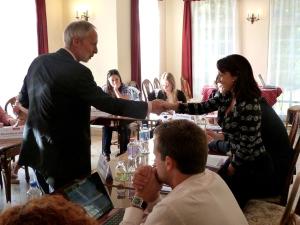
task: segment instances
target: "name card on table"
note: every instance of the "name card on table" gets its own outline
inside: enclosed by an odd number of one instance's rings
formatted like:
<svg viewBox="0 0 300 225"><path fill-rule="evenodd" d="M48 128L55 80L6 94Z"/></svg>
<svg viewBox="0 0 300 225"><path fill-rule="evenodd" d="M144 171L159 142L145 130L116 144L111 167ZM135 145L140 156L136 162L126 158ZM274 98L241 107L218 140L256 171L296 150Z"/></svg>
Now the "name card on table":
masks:
<svg viewBox="0 0 300 225"><path fill-rule="evenodd" d="M24 126L12 127L14 126L7 126L0 128L0 139L13 139L22 138L23 136L23 134Z"/></svg>
<svg viewBox="0 0 300 225"><path fill-rule="evenodd" d="M110 166L103 155L101 153L98 162L97 167L96 169L103 183L105 183L113 180L112 175L112 174Z"/></svg>
<svg viewBox="0 0 300 225"><path fill-rule="evenodd" d="M175 113L172 118L173 120L184 119L189 120L194 122L194 116L193 115L185 114L179 114Z"/></svg>

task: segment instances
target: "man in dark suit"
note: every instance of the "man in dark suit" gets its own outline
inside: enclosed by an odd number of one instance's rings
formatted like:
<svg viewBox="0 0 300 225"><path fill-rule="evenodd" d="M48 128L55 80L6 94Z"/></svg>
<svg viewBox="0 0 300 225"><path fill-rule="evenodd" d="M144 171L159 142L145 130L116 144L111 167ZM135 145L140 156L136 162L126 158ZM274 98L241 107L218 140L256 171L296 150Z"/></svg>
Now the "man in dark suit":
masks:
<svg viewBox="0 0 300 225"><path fill-rule="evenodd" d="M97 34L93 25L86 21L77 21L68 25L64 33L65 48L63 48L54 53L42 55L36 58L32 63L24 80L23 86L20 93L20 102L24 107L28 109L28 116L24 131L24 136L19 159L18 166L25 165L31 166L35 171L40 184L47 193L48 183L55 189L59 188L72 180L86 175L91 172L90 131L90 109L91 105L102 111L118 115L139 118L144 118L149 111L158 113L166 109L167 104L159 101L154 101L149 103L130 101L113 98L106 94L97 85L90 70L78 61L86 62L97 53Z"/></svg>

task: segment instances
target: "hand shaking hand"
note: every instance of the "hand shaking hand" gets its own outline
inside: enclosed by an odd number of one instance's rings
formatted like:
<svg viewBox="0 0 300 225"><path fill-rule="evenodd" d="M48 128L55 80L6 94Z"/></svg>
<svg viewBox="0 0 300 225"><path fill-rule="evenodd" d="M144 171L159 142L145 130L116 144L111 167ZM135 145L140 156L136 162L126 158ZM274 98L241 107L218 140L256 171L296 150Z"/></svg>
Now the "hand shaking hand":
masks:
<svg viewBox="0 0 300 225"><path fill-rule="evenodd" d="M151 100L152 105L152 109L151 112L154 113L159 114L166 111L171 110L175 110L175 112L178 108L179 104L177 103L169 103L163 100L157 99L152 101Z"/></svg>

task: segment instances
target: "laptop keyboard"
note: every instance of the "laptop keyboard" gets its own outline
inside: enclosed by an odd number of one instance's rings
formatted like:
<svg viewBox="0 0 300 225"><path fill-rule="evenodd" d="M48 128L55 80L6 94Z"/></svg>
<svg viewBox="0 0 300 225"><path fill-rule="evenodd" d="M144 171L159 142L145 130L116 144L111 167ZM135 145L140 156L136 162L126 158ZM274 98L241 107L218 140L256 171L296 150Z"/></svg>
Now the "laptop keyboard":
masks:
<svg viewBox="0 0 300 225"><path fill-rule="evenodd" d="M110 217L103 225L119 225L123 218L125 212L125 208L120 208L117 212Z"/></svg>

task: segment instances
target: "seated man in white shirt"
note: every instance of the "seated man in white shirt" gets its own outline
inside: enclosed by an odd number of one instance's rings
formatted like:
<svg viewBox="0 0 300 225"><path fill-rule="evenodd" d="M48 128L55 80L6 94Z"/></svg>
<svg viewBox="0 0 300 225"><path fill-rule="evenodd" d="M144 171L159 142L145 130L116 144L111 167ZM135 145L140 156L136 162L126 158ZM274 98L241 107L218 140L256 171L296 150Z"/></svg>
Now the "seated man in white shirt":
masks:
<svg viewBox="0 0 300 225"><path fill-rule="evenodd" d="M202 129L192 122L185 120L173 120L157 127L154 132L154 141L155 167L145 166L139 168L134 175L133 184L135 188L135 195L132 201L132 206L127 208L121 225L131 225L135 224L156 225L160 224L169 225L177 225L181 224L198 225L204 224L215 225L238 225L248 224L238 204L230 190L219 175L205 168L207 157L207 142L205 133ZM173 189L164 199L160 199L160 191L162 182L168 185ZM144 221L145 212L146 212L150 212Z"/></svg>

